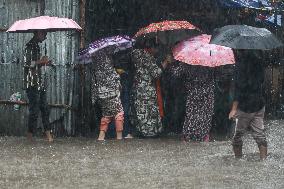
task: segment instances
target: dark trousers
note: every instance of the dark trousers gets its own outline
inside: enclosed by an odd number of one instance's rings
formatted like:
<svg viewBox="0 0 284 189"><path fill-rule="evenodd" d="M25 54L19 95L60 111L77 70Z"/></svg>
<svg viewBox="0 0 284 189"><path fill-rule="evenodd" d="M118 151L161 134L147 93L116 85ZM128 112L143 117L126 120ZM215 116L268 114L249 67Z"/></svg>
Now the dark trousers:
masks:
<svg viewBox="0 0 284 189"><path fill-rule="evenodd" d="M172 89L168 89L164 95L165 105L165 113L166 131L169 132L173 132L177 134L181 133L185 115L185 95L182 89L178 89L173 87Z"/></svg>
<svg viewBox="0 0 284 189"><path fill-rule="evenodd" d="M43 89L39 90L35 87L29 87L26 91L28 99L29 99L29 109L28 128L28 132L34 133L35 128L36 130L37 125L37 121L39 112L41 112L41 116L43 125L45 131L50 131L51 129L49 121L49 108L47 102L46 96L46 92Z"/></svg>

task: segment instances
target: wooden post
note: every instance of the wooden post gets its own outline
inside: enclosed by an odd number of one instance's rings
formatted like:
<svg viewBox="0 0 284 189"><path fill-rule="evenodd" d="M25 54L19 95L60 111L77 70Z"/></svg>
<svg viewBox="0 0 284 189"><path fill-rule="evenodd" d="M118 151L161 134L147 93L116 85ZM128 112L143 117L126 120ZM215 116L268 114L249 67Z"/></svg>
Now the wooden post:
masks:
<svg viewBox="0 0 284 189"><path fill-rule="evenodd" d="M80 0L80 25L82 28L80 39L80 48L84 48L85 44L85 12L86 0Z"/></svg>
<svg viewBox="0 0 284 189"><path fill-rule="evenodd" d="M39 0L39 7L40 11L39 9L40 13L41 16L44 15L45 9L45 0Z"/></svg>
<svg viewBox="0 0 284 189"><path fill-rule="evenodd" d="M85 124L85 112L84 110L85 106L84 99L85 93L84 95L85 83L85 70L84 65L81 64L79 67L80 78L81 100L80 98L81 103L81 107L79 109L80 113L79 114L80 120L81 118L81 123L80 128L83 128ZM80 49L84 48L85 44L85 12L86 0L80 0L80 25L82 28L80 38Z"/></svg>

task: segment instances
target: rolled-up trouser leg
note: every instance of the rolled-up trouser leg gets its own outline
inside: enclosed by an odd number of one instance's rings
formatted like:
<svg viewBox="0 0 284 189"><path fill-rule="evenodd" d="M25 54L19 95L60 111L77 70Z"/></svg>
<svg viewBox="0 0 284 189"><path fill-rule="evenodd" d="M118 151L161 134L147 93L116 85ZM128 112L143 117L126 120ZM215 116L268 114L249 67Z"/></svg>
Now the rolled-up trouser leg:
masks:
<svg viewBox="0 0 284 189"><path fill-rule="evenodd" d="M116 132L124 131L123 130L124 118L124 112L120 112L115 116L115 120Z"/></svg>
<svg viewBox="0 0 284 189"><path fill-rule="evenodd" d="M233 139L232 145L235 146L242 146L243 145L242 136L245 134L243 132L237 131L236 131L234 136Z"/></svg>
<svg viewBox="0 0 284 189"><path fill-rule="evenodd" d="M39 93L36 87L31 87L27 89L26 93L29 100L29 107L28 124L28 132L33 133L34 133L34 131L37 126L37 122L39 110L40 110L39 105Z"/></svg>
<svg viewBox="0 0 284 189"><path fill-rule="evenodd" d="M108 126L112 119L112 117L102 117L101 120L100 127L100 131L102 131L107 132Z"/></svg>
<svg viewBox="0 0 284 189"><path fill-rule="evenodd" d="M232 144L234 153L236 158L241 158L242 156L242 147L243 143L242 138L245 132L246 124L242 120L240 123L238 118L236 121L236 124L235 133L233 137L233 141Z"/></svg>
<svg viewBox="0 0 284 189"><path fill-rule="evenodd" d="M243 144L242 138L246 130L249 126L251 121L250 115L244 112L238 110L237 113L236 125L235 129L235 133L233 137L233 140L232 145L235 146L242 146Z"/></svg>
<svg viewBox="0 0 284 189"><path fill-rule="evenodd" d="M262 146L267 147L267 143L265 134L264 129L264 125L263 120L264 116L265 108L264 108L259 111L255 113L254 118L251 123L252 135L254 139L258 145L258 146Z"/></svg>

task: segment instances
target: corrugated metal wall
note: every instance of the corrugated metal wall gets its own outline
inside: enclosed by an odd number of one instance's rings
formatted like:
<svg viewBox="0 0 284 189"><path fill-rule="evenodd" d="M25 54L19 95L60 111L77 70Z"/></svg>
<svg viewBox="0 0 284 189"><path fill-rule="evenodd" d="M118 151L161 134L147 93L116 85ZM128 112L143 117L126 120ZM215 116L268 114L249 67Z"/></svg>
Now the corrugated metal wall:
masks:
<svg viewBox="0 0 284 189"><path fill-rule="evenodd" d="M45 15L71 18L78 22L79 18L79 0L48 0L44 1L40 0L0 0L0 28L2 28L0 35L0 53L0 100L8 100L13 93L18 92L22 94L23 100L27 100L25 92L22 88L22 84L23 72L22 68L23 60L23 50L25 45L31 38L32 34L6 34L3 30L7 29L15 20L39 16L43 9ZM74 32L54 32L47 35L47 39L42 45L42 52L51 58L55 67L44 69L48 84L47 92L48 94L48 100L49 104L73 106L77 102L74 97L76 93L77 89L75 80L77 80L76 73L72 65L74 61L74 57L77 52L79 39L79 34ZM13 105L0 105L0 134L17 135L22 135L26 133L27 117L28 111L27 106L23 106L17 111L13 109ZM51 107L50 119L59 135L66 134L70 135L74 134L74 125L73 116L74 112L67 108L57 107L58 108Z"/></svg>

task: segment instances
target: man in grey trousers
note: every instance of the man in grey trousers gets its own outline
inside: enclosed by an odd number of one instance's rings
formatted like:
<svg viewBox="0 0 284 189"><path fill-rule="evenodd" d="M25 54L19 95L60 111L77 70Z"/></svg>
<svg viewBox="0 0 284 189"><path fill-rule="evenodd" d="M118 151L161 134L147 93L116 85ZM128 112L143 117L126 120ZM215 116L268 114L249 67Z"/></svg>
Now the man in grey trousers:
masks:
<svg viewBox="0 0 284 189"><path fill-rule="evenodd" d="M242 137L248 129L252 131L252 135L258 146L260 154L260 159L266 159L267 155L267 142L264 127L263 121L265 110L265 104L263 84L264 80L264 67L261 57L251 51L237 51L237 56L235 75L235 83L234 100L231 111L229 115L229 119L236 118L236 128L235 133L233 139L233 150L236 158L242 158L242 148L243 144Z"/></svg>

